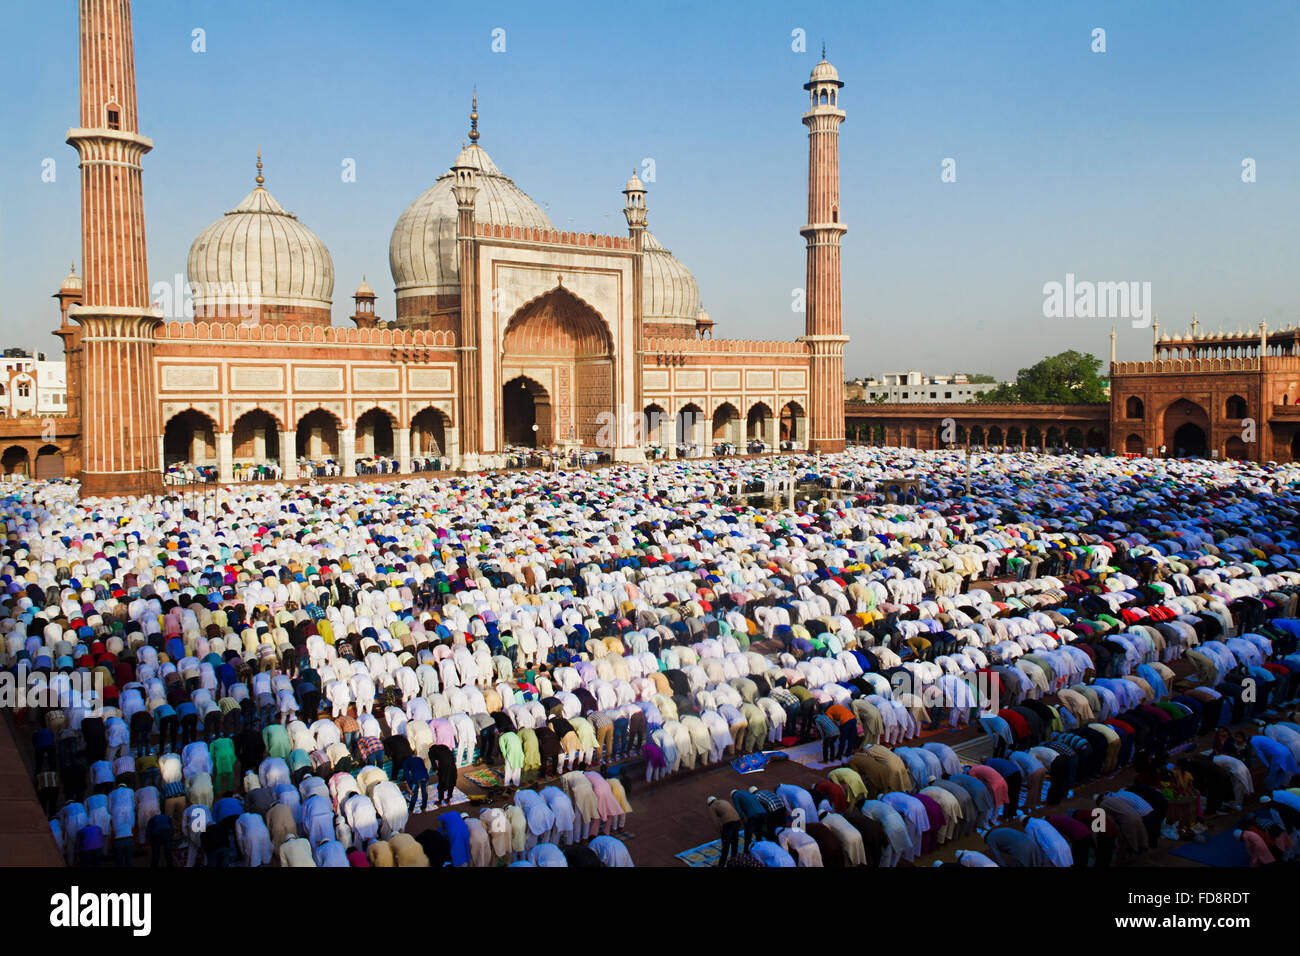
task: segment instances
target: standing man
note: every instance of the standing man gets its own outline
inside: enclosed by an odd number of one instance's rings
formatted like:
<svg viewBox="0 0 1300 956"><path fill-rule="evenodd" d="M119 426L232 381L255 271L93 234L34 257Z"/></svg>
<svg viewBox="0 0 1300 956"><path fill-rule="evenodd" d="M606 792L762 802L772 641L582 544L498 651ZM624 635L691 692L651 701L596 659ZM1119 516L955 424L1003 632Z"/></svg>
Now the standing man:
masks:
<svg viewBox="0 0 1300 956"><path fill-rule="evenodd" d="M416 812L415 808L418 799L421 805L420 813L427 809L428 795L427 787L429 776L428 769L423 759L414 754L405 760L402 766L401 774L410 791L410 795L408 807L408 815Z"/></svg>
<svg viewBox="0 0 1300 956"><path fill-rule="evenodd" d="M734 855L738 850L738 842L741 825L740 817L734 807L730 802L711 796L706 801L719 828L721 843L721 851L718 866L725 866L730 855Z"/></svg>

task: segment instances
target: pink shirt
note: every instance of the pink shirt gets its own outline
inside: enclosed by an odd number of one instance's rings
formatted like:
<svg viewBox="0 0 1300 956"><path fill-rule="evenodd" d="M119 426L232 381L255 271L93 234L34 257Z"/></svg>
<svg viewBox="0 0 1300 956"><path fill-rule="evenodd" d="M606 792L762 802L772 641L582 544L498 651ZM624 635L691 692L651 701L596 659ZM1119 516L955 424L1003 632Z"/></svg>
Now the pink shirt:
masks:
<svg viewBox="0 0 1300 956"><path fill-rule="evenodd" d="M1006 804L1009 798L1008 788L1005 780L1002 775L992 768L985 765L976 765L971 767L969 773L981 781L989 788L993 795L995 803L999 806Z"/></svg>
<svg viewBox="0 0 1300 956"><path fill-rule="evenodd" d="M1274 859L1263 838L1252 830L1245 830L1242 837L1250 858L1251 865L1262 865L1274 863Z"/></svg>

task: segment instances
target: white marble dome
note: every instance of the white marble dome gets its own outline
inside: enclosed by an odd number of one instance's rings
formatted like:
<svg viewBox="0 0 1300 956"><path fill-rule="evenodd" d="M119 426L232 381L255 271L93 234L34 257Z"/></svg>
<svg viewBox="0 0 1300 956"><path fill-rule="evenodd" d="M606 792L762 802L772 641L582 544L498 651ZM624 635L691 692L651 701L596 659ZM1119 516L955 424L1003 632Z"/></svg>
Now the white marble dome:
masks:
<svg viewBox="0 0 1300 956"><path fill-rule="evenodd" d="M449 170L410 205L398 219L390 239L390 267L398 299L419 295L459 294L459 267L457 247L457 205L452 190L454 176ZM527 227L550 230L555 228L543 210L498 169L484 148L475 143L463 149L456 161L478 169L475 222L495 225Z"/></svg>
<svg viewBox="0 0 1300 956"><path fill-rule="evenodd" d="M213 306L235 306L246 303L306 308L331 309L335 270L326 245L259 184L240 204L203 230L191 245L186 267L196 309Z"/></svg>
<svg viewBox="0 0 1300 956"><path fill-rule="evenodd" d="M823 53L823 58L814 67L810 75L810 84L814 84L830 82L838 84L840 82L836 68L826 60Z"/></svg>
<svg viewBox="0 0 1300 956"><path fill-rule="evenodd" d="M643 252L642 322L657 324L686 324L694 328L700 309L700 297L697 283L689 269L660 243L648 228L643 234Z"/></svg>

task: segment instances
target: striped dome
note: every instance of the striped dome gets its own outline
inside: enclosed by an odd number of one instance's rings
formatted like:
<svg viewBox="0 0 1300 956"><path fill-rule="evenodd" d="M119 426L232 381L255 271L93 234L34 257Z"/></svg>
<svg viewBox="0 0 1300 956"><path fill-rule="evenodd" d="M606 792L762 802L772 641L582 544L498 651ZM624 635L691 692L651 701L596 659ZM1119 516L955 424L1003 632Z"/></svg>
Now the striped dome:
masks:
<svg viewBox="0 0 1300 956"><path fill-rule="evenodd" d="M252 304L330 309L335 270L327 247L317 236L277 202L260 184L235 208L203 230L191 245L186 267L195 308Z"/></svg>
<svg viewBox="0 0 1300 956"><path fill-rule="evenodd" d="M699 290L695 279L689 269L660 244L648 228L643 234L643 251L642 321L650 323L682 323L694 328L700 308Z"/></svg>
<svg viewBox="0 0 1300 956"><path fill-rule="evenodd" d="M459 267L457 247L457 205L452 190L454 176L449 170L410 205L398 219L390 238L390 266L398 299L420 295L459 294ZM494 225L528 227L549 230L555 228L543 210L500 171L483 148L475 143L463 149L456 162L478 168L475 222Z"/></svg>

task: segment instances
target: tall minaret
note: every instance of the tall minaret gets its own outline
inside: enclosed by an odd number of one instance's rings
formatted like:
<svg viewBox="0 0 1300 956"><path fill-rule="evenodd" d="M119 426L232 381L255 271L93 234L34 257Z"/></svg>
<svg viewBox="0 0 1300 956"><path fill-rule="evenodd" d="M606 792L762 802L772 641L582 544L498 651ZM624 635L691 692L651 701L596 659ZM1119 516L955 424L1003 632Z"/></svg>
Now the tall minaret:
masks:
<svg viewBox="0 0 1300 956"><path fill-rule="evenodd" d="M153 363L154 332L162 317L150 309L145 240L141 161L153 143L139 134L129 0L80 0L80 127L68 130L67 141L80 154L84 299L68 313L79 324L82 452L81 493L87 495L154 493L161 491L160 431Z"/></svg>
<svg viewBox="0 0 1300 956"><path fill-rule="evenodd" d="M475 92L472 99L470 145L462 150L450 169L453 177L452 191L457 204L457 241L460 284L460 327L459 406L460 446L463 466L468 470L477 470L483 446L478 395L482 385L479 345L479 316L477 304L477 253L475 235L475 218L480 162L477 153L479 134Z"/></svg>
<svg viewBox="0 0 1300 956"><path fill-rule="evenodd" d="M801 120L809 129L809 207L807 224L799 230L807 241L806 332L801 340L810 347L810 368L809 449L816 452L836 452L844 450L843 350L848 338L842 334L840 242L847 229L839 220L839 188L838 129L846 114L837 107L838 90L843 86L834 67L826 60L824 48L822 60L815 66L804 89L810 91L810 107Z"/></svg>
<svg viewBox="0 0 1300 956"><path fill-rule="evenodd" d="M623 191L625 198L624 212L635 255L633 259L632 283L633 289L643 289L643 244L647 218L646 195L645 187L633 167L632 173ZM644 346L642 319L643 300L641 294L632 296L633 303L634 355L641 356ZM644 407L642 374L638 371L635 382L634 408L640 409ZM621 447L625 440L621 433L617 444ZM652 437L657 440L657 433Z"/></svg>

